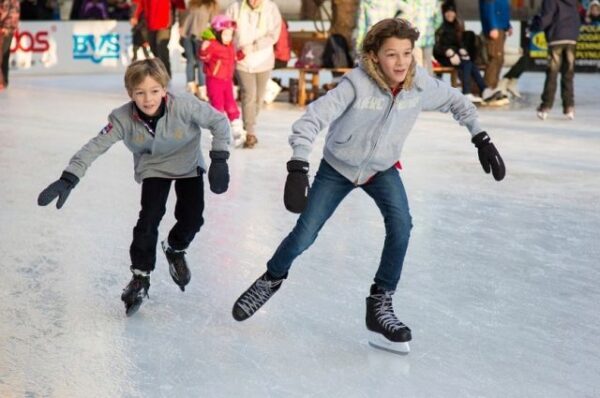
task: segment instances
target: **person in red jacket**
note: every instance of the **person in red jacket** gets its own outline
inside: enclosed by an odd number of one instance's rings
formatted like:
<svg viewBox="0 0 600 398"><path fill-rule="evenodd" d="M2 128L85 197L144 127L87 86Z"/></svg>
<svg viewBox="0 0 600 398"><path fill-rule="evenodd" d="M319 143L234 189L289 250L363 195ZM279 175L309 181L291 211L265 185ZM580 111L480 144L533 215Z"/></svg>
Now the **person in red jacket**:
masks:
<svg viewBox="0 0 600 398"><path fill-rule="evenodd" d="M171 10L172 4L172 0L135 0L137 4L134 14L130 21L132 26L136 26L142 13L147 25L149 42L153 54L161 60L167 69L169 76L172 75L171 70L168 45L170 39L172 22L172 15Z"/></svg>
<svg viewBox="0 0 600 398"><path fill-rule="evenodd" d="M233 38L236 27L236 22L226 15L217 15L212 19L210 28L204 31L202 37L203 41L198 55L203 64L203 68L206 78L206 88L210 104L218 110L226 114L231 123L231 128L234 138L234 145L241 146L245 141L245 133L240 117L240 111L234 98L233 89L233 81L236 61L242 59L244 55L241 51L236 52L233 42Z"/></svg>

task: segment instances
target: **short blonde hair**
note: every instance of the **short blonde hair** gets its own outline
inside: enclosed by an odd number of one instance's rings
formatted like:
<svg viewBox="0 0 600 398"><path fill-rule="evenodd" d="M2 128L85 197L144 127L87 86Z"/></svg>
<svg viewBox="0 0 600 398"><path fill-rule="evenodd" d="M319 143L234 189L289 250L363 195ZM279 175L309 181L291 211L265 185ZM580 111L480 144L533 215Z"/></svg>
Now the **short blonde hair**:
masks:
<svg viewBox="0 0 600 398"><path fill-rule="evenodd" d="M144 79L148 76L160 84L165 90L170 80L170 77L162 61L156 57L152 59L146 59L133 62L127 68L124 77L124 83L129 95L131 95L134 89L143 82Z"/></svg>

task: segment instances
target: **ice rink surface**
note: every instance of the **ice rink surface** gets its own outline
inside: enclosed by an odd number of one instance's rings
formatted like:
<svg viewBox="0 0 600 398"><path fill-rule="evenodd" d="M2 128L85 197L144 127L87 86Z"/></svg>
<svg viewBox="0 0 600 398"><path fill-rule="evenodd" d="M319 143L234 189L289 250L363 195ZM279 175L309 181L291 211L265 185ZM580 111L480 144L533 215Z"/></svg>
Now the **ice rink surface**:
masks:
<svg viewBox="0 0 600 398"><path fill-rule="evenodd" d="M60 174L72 155L104 126L109 111L127 100L120 75L45 77L14 76L8 91L0 93L0 261L0 398L81 397L600 397L600 106L600 75L576 74L576 121L563 120L559 98L548 120L540 122L534 114L543 82L542 73L526 73L519 83L525 98L506 109L480 109L481 120L507 164L507 178L499 183L483 173L468 133L447 114L423 112L404 148L402 177L409 197L414 227L401 281L394 299L396 314L413 330L412 352L404 357L368 347L365 324L365 298L377 267L384 238L383 222L376 207L360 189L350 194L321 232L315 244L297 260L281 290L250 320L237 324L230 315L233 302L264 270L266 262L297 219L282 204L290 125L303 111L282 101L268 107L259 115L258 146L253 150L235 150L230 160L231 182L228 193L218 196L206 190L205 224L187 252L193 279L184 293L172 282L164 256L159 252L148 300L134 317L126 318L119 294L130 278L128 248L139 209L140 187L133 180L132 156L120 142L95 162L61 210L36 205L37 194ZM173 191L159 232L162 239L173 224ZM317 169L325 133L319 137L311 159L311 176ZM184 88L183 75L175 76L174 91ZM209 135L203 139L206 156Z"/></svg>

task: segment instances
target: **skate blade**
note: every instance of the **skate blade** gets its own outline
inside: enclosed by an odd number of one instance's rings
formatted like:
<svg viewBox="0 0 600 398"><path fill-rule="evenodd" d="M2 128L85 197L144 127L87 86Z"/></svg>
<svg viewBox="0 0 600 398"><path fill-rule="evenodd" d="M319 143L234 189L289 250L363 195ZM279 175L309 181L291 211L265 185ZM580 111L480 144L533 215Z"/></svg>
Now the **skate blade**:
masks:
<svg viewBox="0 0 600 398"><path fill-rule="evenodd" d="M181 284L179 280L178 276L174 267L169 264L169 268L170 274L172 278L176 285L180 288L182 292L185 292L185 286L188 284Z"/></svg>
<svg viewBox="0 0 600 398"><path fill-rule="evenodd" d="M129 317L137 312L141 306L143 299L141 298L136 298L134 302L133 303L129 305L125 303L126 312L126 316Z"/></svg>
<svg viewBox="0 0 600 398"><path fill-rule="evenodd" d="M368 341L369 345L375 348L401 355L407 355L410 351L410 347L408 342L393 342L387 339L379 333L370 332Z"/></svg>

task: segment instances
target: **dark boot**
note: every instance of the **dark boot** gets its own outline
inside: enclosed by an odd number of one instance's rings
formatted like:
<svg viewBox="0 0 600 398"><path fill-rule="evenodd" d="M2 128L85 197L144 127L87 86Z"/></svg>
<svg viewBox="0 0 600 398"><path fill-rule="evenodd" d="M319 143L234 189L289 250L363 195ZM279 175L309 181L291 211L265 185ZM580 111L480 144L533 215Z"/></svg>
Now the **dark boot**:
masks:
<svg viewBox="0 0 600 398"><path fill-rule="evenodd" d="M133 315L140 307L144 299L149 297L148 292L150 285L150 280L149 273L132 268L131 270L133 275L132 278L128 284L124 289L120 299L124 302L127 316Z"/></svg>
<svg viewBox="0 0 600 398"><path fill-rule="evenodd" d="M279 279L271 277L266 271L238 298L233 307L232 314L235 320L242 321L250 317L267 302L272 295L280 288L283 281L287 275Z"/></svg>
<svg viewBox="0 0 600 398"><path fill-rule="evenodd" d="M162 247L169 264L169 271L172 278L182 291L185 291L185 286L190 282L191 274L185 258L185 250L175 250L171 248L166 240L161 242Z"/></svg>

